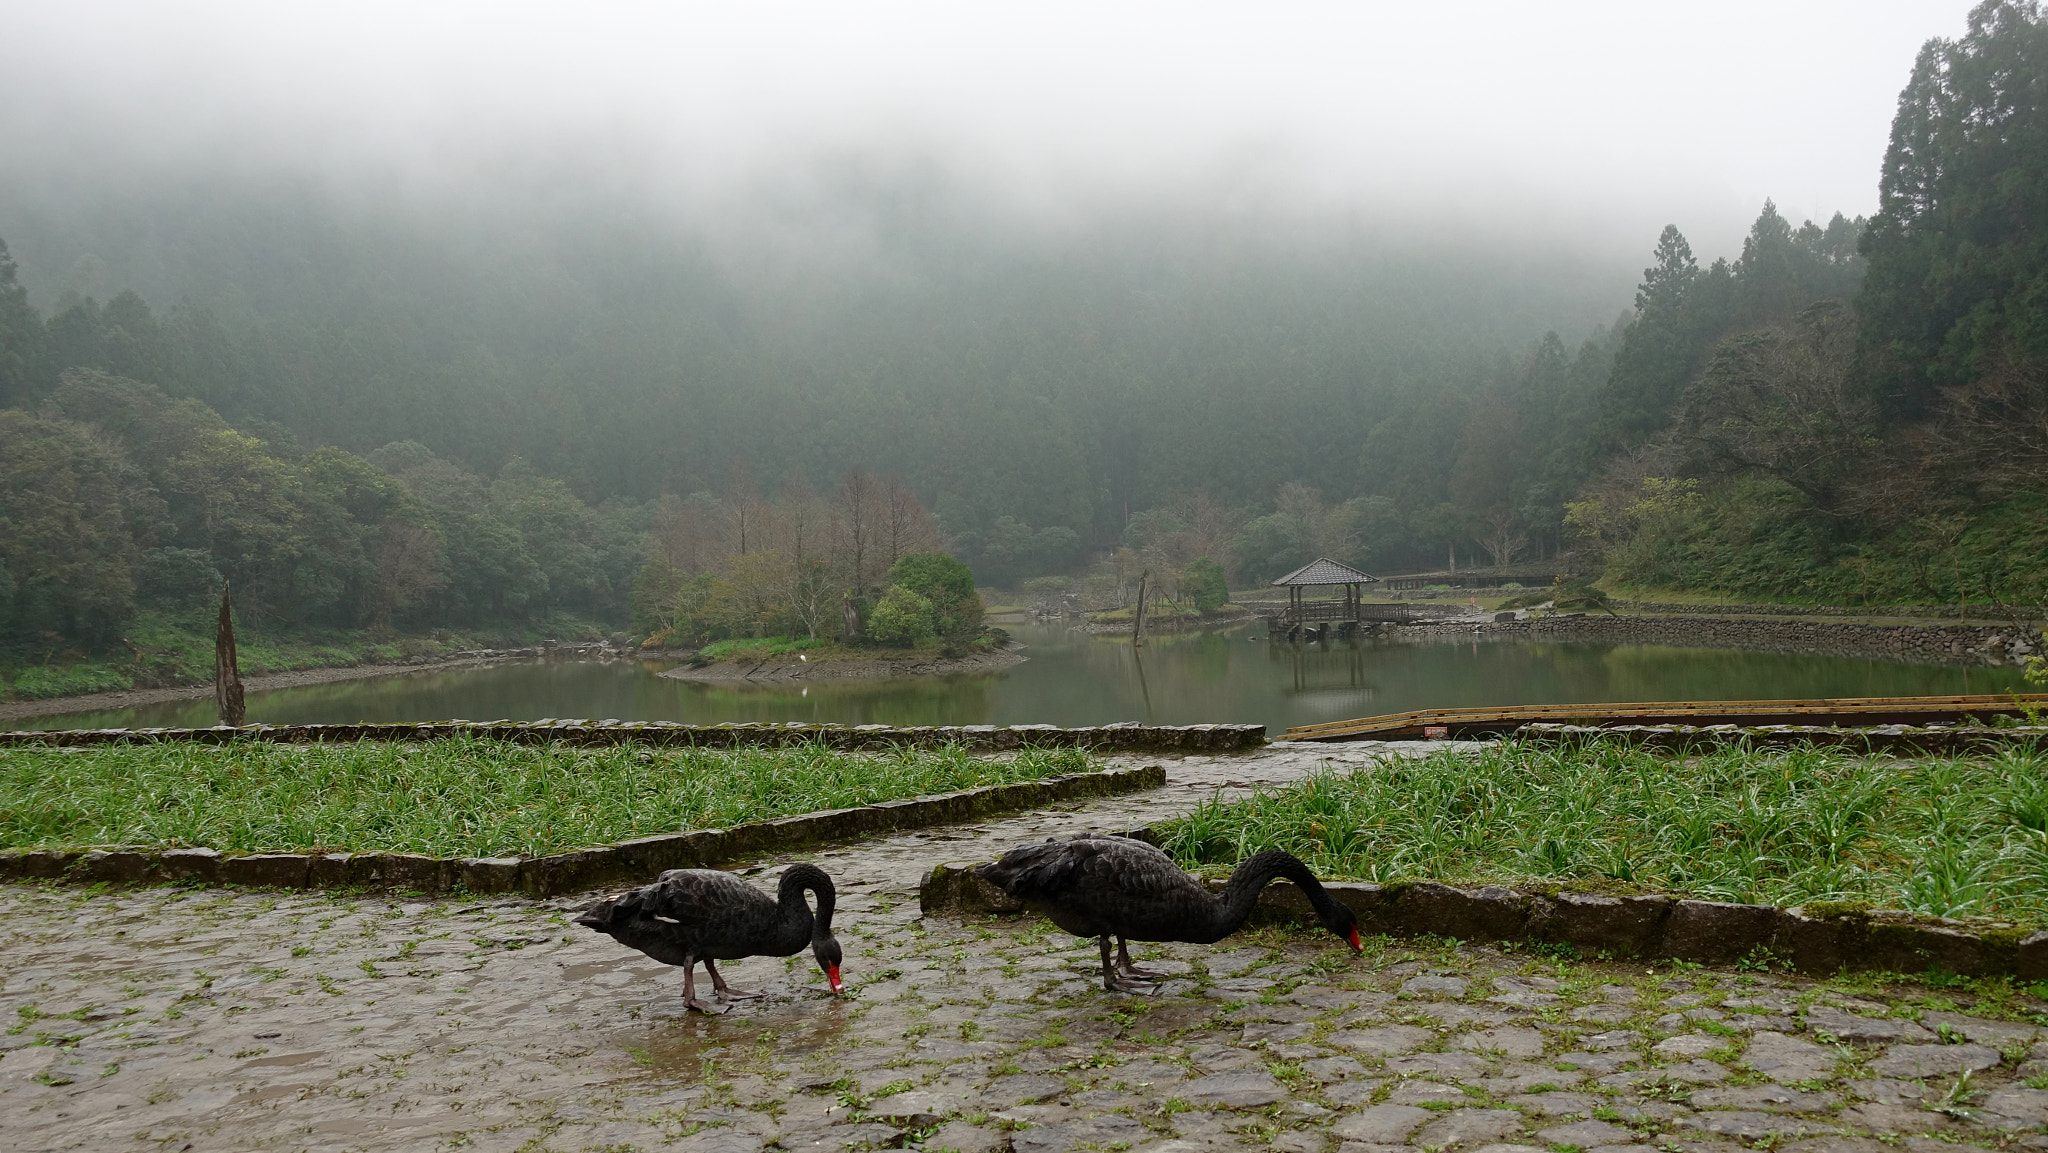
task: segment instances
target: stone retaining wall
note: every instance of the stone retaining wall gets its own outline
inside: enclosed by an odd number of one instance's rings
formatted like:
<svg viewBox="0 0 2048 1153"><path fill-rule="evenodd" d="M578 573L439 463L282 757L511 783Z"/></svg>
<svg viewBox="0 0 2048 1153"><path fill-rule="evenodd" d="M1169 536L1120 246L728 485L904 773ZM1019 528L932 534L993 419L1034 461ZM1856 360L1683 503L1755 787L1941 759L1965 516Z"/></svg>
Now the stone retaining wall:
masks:
<svg viewBox="0 0 2048 1153"><path fill-rule="evenodd" d="M2040 649L2040 635L2009 626L1876 625L1829 621L1695 617L1673 618L1577 614L1507 621L1476 620L1472 623L1389 626L1389 635L1402 638L1445 636L1460 640L1481 639L1663 644L1681 647L1735 648L1757 652L1820 653L1930 664L2016 666Z"/></svg>
<svg viewBox="0 0 2048 1153"><path fill-rule="evenodd" d="M2027 981L2048 979L2048 932L1983 925L1840 905L1783 908L1697 900L1661 895L1615 897L1567 893L1531 893L1498 886L1463 889L1431 882L1387 885L1332 881L1325 888L1358 915L1361 932L1401 936L1430 935L1472 941L1520 940L1572 946L1582 953L1724 964L1762 953L1803 972L1823 974L1849 969L1919 973L1932 970L1966 976L2007 975ZM924 912L1011 913L1022 907L970 871L971 863L937 866L920 886ZM1264 914L1288 920L1313 920L1313 912L1298 888L1278 881L1260 894L1259 907Z"/></svg>
<svg viewBox="0 0 2048 1153"><path fill-rule="evenodd" d="M1898 752L1952 754L1999 752L2017 747L2048 747L2048 726L2015 727L1882 725L1861 727L1689 725L1639 725L1587 726L1533 722L1514 730L1517 739L1574 742L1595 739L1610 739L1674 750L1698 749L1728 742L1761 747L1822 746L1861 752Z"/></svg>
<svg viewBox="0 0 2048 1153"><path fill-rule="evenodd" d="M259 740L293 744L344 741L418 741L467 737L533 744L566 743L580 746L651 745L723 748L821 743L837 749L882 749L960 745L976 751L1005 751L1031 747L1068 747L1104 750L1227 752L1255 748L1266 742L1264 725L1220 724L1156 727L1135 722L1065 729L1054 725L902 727L863 725L744 723L697 725L661 721L643 722L544 719L532 722L451 720L442 722L75 730L25 730L0 733L0 745L79 746L124 743L186 741L224 743L236 740Z"/></svg>
<svg viewBox="0 0 2048 1153"><path fill-rule="evenodd" d="M1165 784L1165 770L1157 765L1070 775L769 820L735 827L651 836L536 858L439 858L415 854L380 852L315 854L265 853L232 856L207 848L168 849L0 850L0 881L19 878L138 883L190 881L282 888L390 888L436 892L458 887L481 894L518 892L537 897L583 892L614 883L647 883L666 869L705 867L743 857L784 851L816 842L971 821L992 813L1158 788Z"/></svg>
<svg viewBox="0 0 2048 1153"><path fill-rule="evenodd" d="M1962 621L2006 621L2009 615L1988 604L1968 605L1812 606L1757 604L1694 604L1612 599L1609 603L1617 609L1671 615L1896 618ZM2038 630L2042 622L2036 621L2029 626Z"/></svg>

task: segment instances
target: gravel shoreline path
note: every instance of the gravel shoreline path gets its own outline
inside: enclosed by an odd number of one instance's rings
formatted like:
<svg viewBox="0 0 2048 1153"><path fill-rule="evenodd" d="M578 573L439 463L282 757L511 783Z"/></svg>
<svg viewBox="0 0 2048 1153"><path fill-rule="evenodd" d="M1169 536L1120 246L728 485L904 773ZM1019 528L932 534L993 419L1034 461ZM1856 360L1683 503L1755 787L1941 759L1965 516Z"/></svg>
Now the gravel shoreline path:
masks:
<svg viewBox="0 0 2048 1153"><path fill-rule="evenodd" d="M0 1147L11 1149L428 1149L836 1153L895 1147L1022 1153L1128 1148L1144 1153L1403 1153L1412 1148L1528 1153L1561 1144L1601 1153L1712 1153L1758 1143L1802 1153L1944 1153L1957 1140L2048 1149L2048 1092L2024 1084L2048 1072L2048 1029L1972 1012L1969 992L1944 988L1938 1008L1785 976L1547 959L1488 948L1397 942L1356 959L1329 935L1265 928L1211 946L1140 949L1179 977L1153 997L1103 994L1092 949L1033 919L920 919L915 885L929 866L1080 828L1120 829L1170 816L1204 797L1293 780L1324 760L1348 765L1431 747L1278 745L1249 755L1170 760L1165 789L824 848L806 855L837 878L850 997L832 1000L808 958L743 960L725 970L736 985L774 994L714 1018L681 1011L679 974L567 922L588 899L425 900L233 891L0 885ZM1943 1096L1968 1068L1961 1109ZM753 873L771 887L777 861Z"/></svg>

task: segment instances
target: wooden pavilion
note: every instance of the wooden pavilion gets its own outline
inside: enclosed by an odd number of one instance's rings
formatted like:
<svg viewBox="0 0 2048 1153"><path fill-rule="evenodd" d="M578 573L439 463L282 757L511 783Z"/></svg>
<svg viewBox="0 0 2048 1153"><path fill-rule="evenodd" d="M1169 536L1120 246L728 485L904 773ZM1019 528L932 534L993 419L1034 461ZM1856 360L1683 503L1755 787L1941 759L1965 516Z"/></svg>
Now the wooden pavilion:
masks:
<svg viewBox="0 0 2048 1153"><path fill-rule="evenodd" d="M1288 588L1290 605L1281 619L1290 630L1314 622L1338 622L1354 625L1361 620L1362 586L1380 579L1325 557L1319 559L1271 582L1273 586ZM1342 599L1307 599L1304 590L1342 585L1344 592Z"/></svg>

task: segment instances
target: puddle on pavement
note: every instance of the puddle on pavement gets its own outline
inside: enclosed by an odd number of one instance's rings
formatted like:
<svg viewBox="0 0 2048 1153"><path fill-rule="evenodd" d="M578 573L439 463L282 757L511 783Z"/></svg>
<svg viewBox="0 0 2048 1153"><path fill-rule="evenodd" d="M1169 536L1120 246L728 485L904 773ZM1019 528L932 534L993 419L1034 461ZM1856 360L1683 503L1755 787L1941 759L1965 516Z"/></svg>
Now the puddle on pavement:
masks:
<svg viewBox="0 0 2048 1153"><path fill-rule="evenodd" d="M563 978L572 981L586 980L592 977L611 973L621 967L645 963L645 958L637 953L632 955L620 957L605 961L561 965Z"/></svg>
<svg viewBox="0 0 2048 1153"><path fill-rule="evenodd" d="M734 1012L714 1016L698 1014L665 1019L654 1027L617 1036L617 1042L636 1064L654 1077L686 1081L699 1080L704 1074L705 1061L745 1056L764 1035L774 1034L774 1047L782 1054L802 1054L843 1042L851 1027L847 1015L850 1005L840 1000L809 999L760 1005L744 1015Z"/></svg>
<svg viewBox="0 0 2048 1153"><path fill-rule="evenodd" d="M229 1104L234 1105L259 1103L284 1097L296 1096L304 1092L317 1091L317 1086L310 1084L290 1084L265 1087L260 1089L245 1091L236 1096Z"/></svg>
<svg viewBox="0 0 2048 1153"><path fill-rule="evenodd" d="M306 1052L266 1057L251 1060L238 1067L237 1071L266 1067L299 1065L318 1058L324 1055L321 1051Z"/></svg>

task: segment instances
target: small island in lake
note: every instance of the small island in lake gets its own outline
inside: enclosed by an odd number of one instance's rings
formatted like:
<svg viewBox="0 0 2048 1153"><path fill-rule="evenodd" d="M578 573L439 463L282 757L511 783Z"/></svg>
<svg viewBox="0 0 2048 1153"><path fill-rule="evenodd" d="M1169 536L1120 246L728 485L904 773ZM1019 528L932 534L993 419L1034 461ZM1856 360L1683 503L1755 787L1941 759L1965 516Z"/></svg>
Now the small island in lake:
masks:
<svg viewBox="0 0 2048 1153"><path fill-rule="evenodd" d="M1005 631L986 625L984 604L967 566L938 551L920 551L896 555L879 580L864 579L850 559L794 561L779 551L761 551L729 559L719 572L670 579L666 616L649 638L652 645L696 642L686 663L661 675L676 679L706 681L886 678L991 671L1024 661Z"/></svg>

